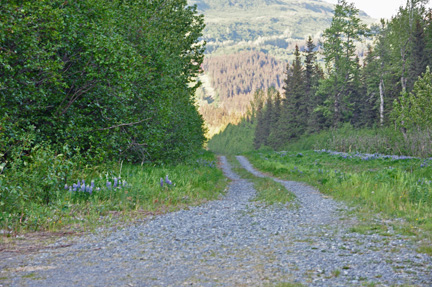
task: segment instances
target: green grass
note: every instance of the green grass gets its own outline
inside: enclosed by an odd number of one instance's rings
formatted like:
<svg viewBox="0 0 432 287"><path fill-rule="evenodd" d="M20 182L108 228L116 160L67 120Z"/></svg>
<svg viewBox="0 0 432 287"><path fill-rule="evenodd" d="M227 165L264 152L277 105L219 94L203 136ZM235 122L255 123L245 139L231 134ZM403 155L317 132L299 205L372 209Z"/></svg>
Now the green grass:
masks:
<svg viewBox="0 0 432 287"><path fill-rule="evenodd" d="M266 178L257 177L252 174L242 167L234 156L228 156L227 158L232 166L234 172L241 176L243 179L247 179L253 182L255 189L257 193L253 200L263 202L269 205L278 204L282 204L293 203L295 199L295 195L291 192L286 189L282 184L276 182L272 179L266 177Z"/></svg>
<svg viewBox="0 0 432 287"><path fill-rule="evenodd" d="M372 220L378 215L391 221L395 230L400 233L417 237L424 237L428 240L432 240L432 186L431 182L432 168L432 161L427 161L420 159L373 159L363 160L356 157L345 157L326 153L318 153L313 151L297 152L286 152L280 153L269 151L249 152L247 156L254 166L260 170L280 178L305 182L316 187L322 192L337 199L343 200L357 207L357 217L365 223L352 231L363 233L373 232L386 233L386 227L379 224L371 225ZM404 220L392 220L398 218ZM424 251L429 252L425 247Z"/></svg>
<svg viewBox="0 0 432 287"><path fill-rule="evenodd" d="M91 229L112 222L122 222L135 219L152 214L156 214L175 210L218 198L225 189L227 182L223 174L217 167L215 154L205 152L186 163L177 165L156 166L148 165L116 164L90 168L78 167L70 172L66 182L68 185L84 179L87 184L94 180L95 188L92 193L66 190L62 187L57 187L51 194L51 201L47 204L30 197L31 191L30 186L36 182L30 182L28 186L23 183L18 187L26 187L19 196L1 197L3 206L0 206L0 228L9 236L19 233L38 231L49 231L74 230L79 231ZM106 188L107 180L113 182L114 176L128 183L121 188ZM161 178L165 179L167 175L173 184L169 185L165 183L162 188L160 182ZM16 186L12 186L15 182L11 180L8 190L19 190ZM18 210L11 208L15 205L20 206ZM21 199L20 203L15 199ZM96 190L97 186L101 190Z"/></svg>

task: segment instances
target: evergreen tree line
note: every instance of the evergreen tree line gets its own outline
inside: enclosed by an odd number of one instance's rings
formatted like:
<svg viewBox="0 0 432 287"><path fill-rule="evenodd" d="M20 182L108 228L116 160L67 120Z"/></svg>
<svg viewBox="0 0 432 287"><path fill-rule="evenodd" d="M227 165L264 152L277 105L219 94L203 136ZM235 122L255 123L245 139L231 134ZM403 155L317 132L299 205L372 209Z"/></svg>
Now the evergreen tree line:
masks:
<svg viewBox="0 0 432 287"><path fill-rule="evenodd" d="M197 87L194 83L203 60L204 44L200 40L204 26L203 16L198 15L195 6L188 6L186 0L125 1L121 0L60 0L44 1L0 0L0 160L4 162L13 161L16 148L20 146L28 150L37 145L46 144L57 153L62 153L65 146L71 151L78 151L94 160L123 159L135 162L182 160L202 146L205 140L202 118L195 107L193 98Z"/></svg>
<svg viewBox="0 0 432 287"><path fill-rule="evenodd" d="M271 90L265 95L263 91L256 91L256 99L252 104L256 112L256 125L254 143L255 148L265 145L278 149L288 142L299 138L304 135L318 132L325 129L340 127L347 123L357 128L379 126L390 126L394 124L404 135L414 129L430 133L432 104L432 85L430 71L427 67L432 65L432 12L425 9L426 0L408 0L406 6L400 8L398 14L388 21L382 20L380 24L367 28L358 17L359 10L344 0L340 0L336 7L331 26L323 32L322 50L325 66L317 65L317 49L310 37L307 42L305 51L301 53L296 46L294 62L287 64L282 96ZM360 60L356 52L356 43L373 39L373 45L369 45L367 55Z"/></svg>

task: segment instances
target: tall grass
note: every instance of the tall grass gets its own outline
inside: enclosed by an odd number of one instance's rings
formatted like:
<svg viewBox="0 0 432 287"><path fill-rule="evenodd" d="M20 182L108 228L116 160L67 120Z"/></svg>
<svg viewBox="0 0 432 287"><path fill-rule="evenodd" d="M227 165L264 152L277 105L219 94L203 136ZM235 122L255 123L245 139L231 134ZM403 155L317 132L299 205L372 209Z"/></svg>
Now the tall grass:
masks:
<svg viewBox="0 0 432 287"><path fill-rule="evenodd" d="M324 193L340 199L345 200L363 208L368 213L380 213L391 218L403 218L413 226L419 227L432 235L432 160L423 160L414 158L398 157L363 156L359 154L339 154L328 152L321 152L307 151L302 153L294 152L258 152L249 153L248 157L256 168L282 178L306 182L318 188Z"/></svg>
<svg viewBox="0 0 432 287"><path fill-rule="evenodd" d="M34 231L93 228L108 218L119 216L125 219L144 213L153 212L163 212L217 198L225 189L226 181L222 173L218 168L214 154L207 152L203 152L185 163L177 165L158 166L111 163L100 166L87 166L78 158L67 158L66 154L55 154L47 147L40 147L32 150L22 164L6 165L0 176L0 229L4 236L21 232Z"/></svg>
<svg viewBox="0 0 432 287"><path fill-rule="evenodd" d="M407 132L405 136L400 131L393 128L371 128L355 129L347 123L344 127L337 129L332 129L315 134L303 136L299 140L288 143L284 146L285 150L297 151L323 149L335 150L345 152L353 152L374 153L415 156L422 157L432 157L432 130L414 130Z"/></svg>
<svg viewBox="0 0 432 287"><path fill-rule="evenodd" d="M208 143L208 148L214 152L219 154L232 155L236 155L253 150L253 142L255 130L255 124L247 122L244 118L238 125L229 124L222 132L214 136Z"/></svg>

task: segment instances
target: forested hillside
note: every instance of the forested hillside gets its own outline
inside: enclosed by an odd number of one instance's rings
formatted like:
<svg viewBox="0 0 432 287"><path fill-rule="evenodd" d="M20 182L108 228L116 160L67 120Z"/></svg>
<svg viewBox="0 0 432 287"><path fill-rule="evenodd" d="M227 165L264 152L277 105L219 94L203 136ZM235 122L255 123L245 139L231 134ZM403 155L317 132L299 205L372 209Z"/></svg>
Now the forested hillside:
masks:
<svg viewBox="0 0 432 287"><path fill-rule="evenodd" d="M384 131L380 134L368 133L370 137L369 148L362 143L366 138L348 138L335 141L333 147L339 150L350 151L362 144L362 150L370 148L380 151L422 156L432 156L431 144L432 82L430 67L432 63L432 13L425 9L423 1L413 1L402 7L395 17L369 29L358 17L360 11L346 1L341 1L336 7L331 26L324 31L322 42L322 55L325 63L324 70L318 65L316 48L311 38L306 42L307 49L301 53L298 46L294 53L295 59L287 65L281 98L273 93L258 92L258 102L254 102L256 117L251 120L256 122L254 142L255 149L265 145L277 149L281 149L309 135L346 126L357 128L386 127L394 131ZM354 41L365 41L366 37L372 37L375 41L369 47L365 58L360 62ZM328 141L319 143L327 146Z"/></svg>
<svg viewBox="0 0 432 287"><path fill-rule="evenodd" d="M211 56L206 57L203 64L203 68L206 72L206 76L210 81L198 90L200 111L206 121L210 133L214 134L219 128L244 116L250 108L250 103L253 98L253 93L258 89L267 89L271 87L281 90L283 83L285 63L261 52L252 51L229 55ZM208 90L208 85L216 91L213 96Z"/></svg>
<svg viewBox="0 0 432 287"><path fill-rule="evenodd" d="M321 33L324 29L330 25L334 9L334 5L318 0L213 0L190 0L189 4L197 4L199 12L205 15L206 28L204 30L204 38L207 42L207 53L226 54L230 52L248 49L252 47L268 50L273 56L279 52L283 54L286 47L299 39L304 39L309 35L314 36ZM369 22L374 21L364 13L361 14L362 19Z"/></svg>

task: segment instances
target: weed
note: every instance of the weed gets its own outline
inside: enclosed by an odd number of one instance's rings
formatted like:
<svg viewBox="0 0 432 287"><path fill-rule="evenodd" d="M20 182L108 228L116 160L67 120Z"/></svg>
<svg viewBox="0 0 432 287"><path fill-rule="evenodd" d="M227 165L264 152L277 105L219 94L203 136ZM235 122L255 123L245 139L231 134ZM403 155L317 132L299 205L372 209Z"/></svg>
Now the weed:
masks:
<svg viewBox="0 0 432 287"><path fill-rule="evenodd" d="M214 155L206 152L186 164L163 166L120 164L112 163L92 168L88 168L80 162L74 163L72 159L66 159L47 150L43 151L38 150L27 165L22 164L20 169L9 168L0 173L0 231L5 236L10 236L20 232L45 230L54 231L65 228L74 230L79 229L92 229L99 225L120 217L124 220L132 219L146 214L165 212L215 199L222 193L227 183L221 171L216 168L216 159ZM45 171L37 172L36 167Z"/></svg>
<svg viewBox="0 0 432 287"><path fill-rule="evenodd" d="M332 271L332 276L335 277L339 277L341 273L342 272L338 269L336 269Z"/></svg>
<svg viewBox="0 0 432 287"><path fill-rule="evenodd" d="M321 151L302 151L300 157L298 152L281 152L263 151L247 153L248 157L255 167L262 171L284 179L294 180L306 182L320 189L323 193L338 199L347 201L350 205L355 206L356 213L365 223L353 228L352 231L365 234L376 233L385 236L389 236L388 226L380 223L370 224L368 214L378 214L392 222L394 230L405 234L420 235L432 238L432 186L431 181L432 167L424 164L426 160L413 157L401 156L388 156L376 154L344 153L320 150Z"/></svg>
<svg viewBox="0 0 432 287"><path fill-rule="evenodd" d="M266 204L272 205L277 203L284 204L292 202L295 200L295 195L291 192L287 190L282 184L276 182L272 179L267 177L263 178L257 177L253 175L240 166L237 160L232 156L228 157L230 162L233 167L233 171L240 175L242 178L251 180L254 184L254 188L256 189L257 193L253 200L268 203Z"/></svg>

